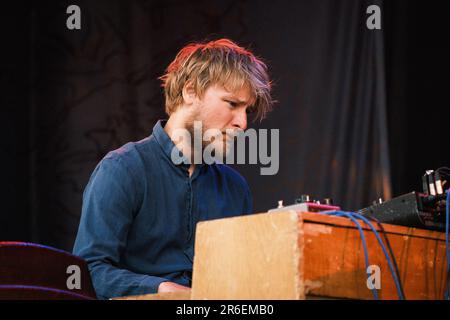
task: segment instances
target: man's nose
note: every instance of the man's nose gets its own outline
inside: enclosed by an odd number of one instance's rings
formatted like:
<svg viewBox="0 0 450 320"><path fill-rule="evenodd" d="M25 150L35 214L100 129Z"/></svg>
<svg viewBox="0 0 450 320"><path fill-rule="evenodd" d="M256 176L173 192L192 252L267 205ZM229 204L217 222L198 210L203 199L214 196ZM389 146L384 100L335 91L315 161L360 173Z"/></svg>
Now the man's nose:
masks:
<svg viewBox="0 0 450 320"><path fill-rule="evenodd" d="M247 114L245 108L240 109L242 110L237 110L233 119L233 127L238 128L242 130L245 130L247 127Z"/></svg>

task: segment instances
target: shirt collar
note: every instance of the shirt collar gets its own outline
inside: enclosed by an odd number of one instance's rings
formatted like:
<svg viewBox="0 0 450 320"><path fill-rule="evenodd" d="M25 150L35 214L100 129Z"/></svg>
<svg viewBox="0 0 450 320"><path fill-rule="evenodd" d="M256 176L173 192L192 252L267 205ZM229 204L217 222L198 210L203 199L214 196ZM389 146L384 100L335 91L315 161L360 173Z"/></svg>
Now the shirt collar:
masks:
<svg viewBox="0 0 450 320"><path fill-rule="evenodd" d="M153 135L160 146L163 152L169 160L173 163L171 159L172 159L172 150L175 148L181 153L170 138L164 128L167 122L167 120L158 120L153 129ZM177 166L181 166L187 169L188 169L190 165L189 164L181 163L181 164ZM204 164L197 164L196 167L198 166L200 169Z"/></svg>
<svg viewBox="0 0 450 320"><path fill-rule="evenodd" d="M164 129L165 123L166 125L167 120L158 120L154 127L153 128L153 135L158 143L162 149L164 154L170 159L173 148L177 148L173 142L165 131Z"/></svg>

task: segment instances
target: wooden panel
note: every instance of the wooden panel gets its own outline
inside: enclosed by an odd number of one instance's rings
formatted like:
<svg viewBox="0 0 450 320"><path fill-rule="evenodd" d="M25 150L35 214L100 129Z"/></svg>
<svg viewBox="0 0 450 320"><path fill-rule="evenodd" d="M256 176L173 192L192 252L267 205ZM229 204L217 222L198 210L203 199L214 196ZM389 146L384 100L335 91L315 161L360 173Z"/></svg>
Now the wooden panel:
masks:
<svg viewBox="0 0 450 320"><path fill-rule="evenodd" d="M372 291L367 288L363 249L359 232L354 224L346 218L332 217L308 213L302 213L304 229L305 285L306 294L313 295L334 297L368 299L373 299ZM407 299L442 299L445 290L446 268L444 233L390 225L384 225L390 243L399 267L401 280ZM381 289L378 296L382 299L397 299L398 295L384 254L375 236L368 226L364 225L364 233L366 238L369 254L369 264L379 265L381 269Z"/></svg>
<svg viewBox="0 0 450 320"><path fill-rule="evenodd" d="M418 237L429 239L445 240L445 234L442 232L407 227L388 224L383 224L383 229L390 233L406 235L407 234L411 234ZM355 224L349 219L342 217L330 216L328 215L310 212L299 212L301 215L303 220L309 222L313 222L335 226L340 226L347 227L356 228ZM369 225L362 224L363 228L370 231ZM373 223L377 230L381 230L376 223Z"/></svg>
<svg viewBox="0 0 450 320"><path fill-rule="evenodd" d="M302 272L300 256L301 247L298 246L298 236L302 229L302 225L297 214L293 211L284 213L270 214L261 214L202 222L198 223L196 235L192 293L192 299L295 299L304 298L304 291L301 272Z"/></svg>

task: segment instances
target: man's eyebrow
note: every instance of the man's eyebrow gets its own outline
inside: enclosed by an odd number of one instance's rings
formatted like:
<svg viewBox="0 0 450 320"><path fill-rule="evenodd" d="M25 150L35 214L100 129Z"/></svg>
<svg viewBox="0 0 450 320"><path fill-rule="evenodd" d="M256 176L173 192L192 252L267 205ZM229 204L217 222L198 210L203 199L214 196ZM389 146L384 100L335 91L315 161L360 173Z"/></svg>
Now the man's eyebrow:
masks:
<svg viewBox="0 0 450 320"><path fill-rule="evenodd" d="M250 101L245 100L241 100L232 95L228 95L223 98L225 99L230 99L239 104L247 104L251 101L249 100Z"/></svg>

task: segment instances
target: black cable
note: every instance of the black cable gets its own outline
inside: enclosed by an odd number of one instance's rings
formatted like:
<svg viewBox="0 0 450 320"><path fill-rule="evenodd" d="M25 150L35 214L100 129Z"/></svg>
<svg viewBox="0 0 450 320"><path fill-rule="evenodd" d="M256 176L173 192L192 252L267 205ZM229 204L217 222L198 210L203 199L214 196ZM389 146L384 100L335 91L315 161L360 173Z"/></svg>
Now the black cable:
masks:
<svg viewBox="0 0 450 320"><path fill-rule="evenodd" d="M444 176L448 178L450 177L450 168L446 167L439 167L441 168L434 170L437 172L442 176Z"/></svg>

